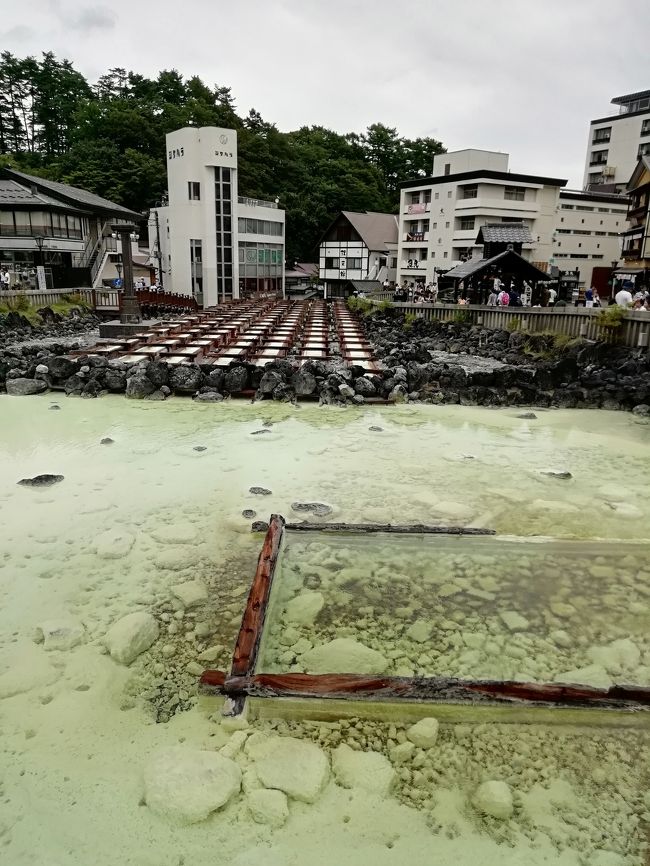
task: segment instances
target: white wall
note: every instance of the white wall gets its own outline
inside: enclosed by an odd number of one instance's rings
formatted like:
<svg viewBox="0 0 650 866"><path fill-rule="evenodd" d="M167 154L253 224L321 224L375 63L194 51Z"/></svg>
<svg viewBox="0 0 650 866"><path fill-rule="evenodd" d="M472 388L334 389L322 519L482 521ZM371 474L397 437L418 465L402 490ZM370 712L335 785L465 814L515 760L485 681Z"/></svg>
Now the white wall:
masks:
<svg viewBox="0 0 650 866"><path fill-rule="evenodd" d="M356 241L328 241L321 243L319 251L319 279L327 281L356 280L366 279L371 268L371 253L362 240ZM326 258L339 259L339 268L326 268ZM350 259L360 259L361 268L351 268L347 266Z"/></svg>
<svg viewBox="0 0 650 866"><path fill-rule="evenodd" d="M465 149L447 153L434 155L433 166L433 176L445 176L445 165L450 164L449 174L454 174L482 169L487 170L508 171L509 154L475 149Z"/></svg>
<svg viewBox="0 0 650 866"><path fill-rule="evenodd" d="M650 111L631 116L617 115L596 123L592 122L589 128L583 183L584 188L593 180L590 175L601 172L602 167L589 165L593 153L607 151L606 166L615 169L614 175L603 177L603 183L615 183L620 187L624 186L629 180L638 161L639 144L650 143L650 135L641 136L641 131L644 121L650 120ZM593 143L595 131L606 129L611 126L610 142Z"/></svg>
<svg viewBox="0 0 650 866"><path fill-rule="evenodd" d="M247 248L243 246L246 242L261 244L269 244L275 247L280 247L280 261L274 265L268 265L269 275L266 274L266 265L262 266L263 271L257 262L255 269L257 278L276 277L281 277L283 297L285 292L284 276L286 255L285 250L285 213L283 209L266 206L272 204L248 198L245 203L239 203L237 208L238 220L252 219L281 225L281 234L270 234L255 232L240 232L237 225L237 236L238 246L242 246L245 252ZM240 263L240 279L244 279L248 275L244 253L244 267L242 268L242 254L238 256Z"/></svg>

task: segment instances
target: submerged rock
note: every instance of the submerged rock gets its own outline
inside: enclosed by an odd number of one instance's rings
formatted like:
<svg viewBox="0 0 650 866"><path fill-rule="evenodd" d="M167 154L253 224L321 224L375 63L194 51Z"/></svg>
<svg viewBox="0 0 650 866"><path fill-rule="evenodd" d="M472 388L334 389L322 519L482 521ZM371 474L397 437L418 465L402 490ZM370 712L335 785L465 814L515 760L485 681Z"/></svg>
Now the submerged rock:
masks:
<svg viewBox="0 0 650 866"><path fill-rule="evenodd" d="M115 441L111 438L109 437L105 437L100 440L100 444L104 445L113 444L114 442Z"/></svg>
<svg viewBox="0 0 650 866"><path fill-rule="evenodd" d="M260 430L253 431L249 434L255 436L271 433L271 430L267 429L262 429Z"/></svg>
<svg viewBox="0 0 650 866"><path fill-rule="evenodd" d="M193 449L194 451L199 452L203 452L207 450L207 447L205 446L194 446Z"/></svg>
<svg viewBox="0 0 650 866"><path fill-rule="evenodd" d="M541 472L541 474L547 476L565 480L573 477L571 472L564 470L546 470Z"/></svg>
<svg viewBox="0 0 650 866"><path fill-rule="evenodd" d="M181 603L185 609L191 609L204 603L208 598L208 592L207 587L201 580L193 580L176 585L172 587L172 593Z"/></svg>
<svg viewBox="0 0 650 866"><path fill-rule="evenodd" d="M48 390L48 383L40 379L14 378L16 379L6 379L6 390L8 395L13 396L28 396L40 394Z"/></svg>
<svg viewBox="0 0 650 866"><path fill-rule="evenodd" d="M523 412L515 416L519 419L526 420L532 420L537 419L537 415L533 412Z"/></svg>
<svg viewBox="0 0 650 866"><path fill-rule="evenodd" d="M439 727L439 723L437 719L433 717L428 717L420 720L409 728L406 733L408 740L420 748L427 749L431 748L435 745L438 735Z"/></svg>
<svg viewBox="0 0 650 866"><path fill-rule="evenodd" d="M246 519L252 519L256 516L256 512L254 510L250 509L244 509L242 512L242 516Z"/></svg>
<svg viewBox="0 0 650 866"><path fill-rule="evenodd" d="M294 502L291 505L292 510L298 513L309 513L315 516L322 517L330 515L333 511L332 507L323 503L307 502L308 503Z"/></svg>
<svg viewBox="0 0 650 866"><path fill-rule="evenodd" d="M96 538L95 549L97 556L103 559L117 559L125 557L131 549L135 540L134 536L127 532L118 529L115 529L104 532Z"/></svg>
<svg viewBox="0 0 650 866"><path fill-rule="evenodd" d="M136 658L145 651L157 640L159 631L157 622L151 614L144 612L136 612L125 616L116 622L107 632L105 640L106 645L112 658L123 664L128 665Z"/></svg>
<svg viewBox="0 0 650 866"><path fill-rule="evenodd" d="M251 816L256 823L265 824L277 828L283 826L289 815L288 799L285 793L280 790L262 788L248 791L247 803Z"/></svg>
<svg viewBox="0 0 650 866"><path fill-rule="evenodd" d="M319 592L308 591L300 594L289 601L286 606L283 619L287 622L303 625L313 624L325 604L325 600L323 594Z"/></svg>
<svg viewBox="0 0 650 866"><path fill-rule="evenodd" d="M512 793L508 785L502 781L493 780L482 783L475 792L472 798L473 806L482 814L504 820L512 816L514 809Z"/></svg>
<svg viewBox="0 0 650 866"><path fill-rule="evenodd" d="M65 479L63 475L47 474L43 474L30 478L24 478L17 482L20 485L33 487L50 486L60 482Z"/></svg>
<svg viewBox="0 0 650 866"><path fill-rule="evenodd" d="M503 622L510 631L526 631L529 627L529 621L515 611L502 611L499 615Z"/></svg>
<svg viewBox="0 0 650 866"><path fill-rule="evenodd" d="M308 673L339 673L378 674L382 673L387 669L389 662L382 654L358 642L348 638L337 638L328 643L317 646L303 655L301 659L301 664Z"/></svg>
<svg viewBox="0 0 650 866"><path fill-rule="evenodd" d="M314 803L324 788L329 776L329 764L325 752L313 743L292 737L279 737L269 737L254 766L259 779L264 787L278 789L294 799L308 803Z"/></svg>
<svg viewBox="0 0 650 866"><path fill-rule="evenodd" d="M249 491L251 494L258 495L266 496L272 494L272 491L266 488L257 486L249 487Z"/></svg>
<svg viewBox="0 0 650 866"><path fill-rule="evenodd" d="M42 642L46 651L58 650L67 651L82 643L85 635L84 626L79 621L72 619L45 621L37 627L36 639L38 643Z"/></svg>
<svg viewBox="0 0 650 866"><path fill-rule="evenodd" d="M242 774L240 769L234 761L216 752L184 749L180 746L156 751L144 768L145 798L147 806L157 814L181 823L194 823L205 819L212 812L221 808L240 791Z"/></svg>
<svg viewBox="0 0 650 866"><path fill-rule="evenodd" d="M251 525L251 532L266 532L269 527L269 523L264 521L254 521Z"/></svg>
<svg viewBox="0 0 650 866"><path fill-rule="evenodd" d="M385 756L375 751L357 751L342 743L332 752L332 767L335 778L338 784L345 788L359 788L383 796L388 794L393 784L396 774L391 764Z"/></svg>
<svg viewBox="0 0 650 866"><path fill-rule="evenodd" d="M193 544L197 539L198 532L195 525L186 521L180 521L177 523L169 525L164 523L152 531L152 537L159 542L169 544Z"/></svg>
<svg viewBox="0 0 650 866"><path fill-rule="evenodd" d="M379 426L373 425L368 428L370 432L383 432L384 428L383 428Z"/></svg>

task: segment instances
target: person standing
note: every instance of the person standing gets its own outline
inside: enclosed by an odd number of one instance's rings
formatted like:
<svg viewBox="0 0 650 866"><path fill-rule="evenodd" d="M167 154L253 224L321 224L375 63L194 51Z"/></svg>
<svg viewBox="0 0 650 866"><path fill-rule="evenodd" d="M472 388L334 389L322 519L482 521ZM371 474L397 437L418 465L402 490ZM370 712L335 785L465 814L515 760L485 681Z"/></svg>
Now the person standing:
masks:
<svg viewBox="0 0 650 866"><path fill-rule="evenodd" d="M622 288L617 293L615 297L615 303L619 306L627 308L633 303L632 295L628 289Z"/></svg>
<svg viewBox="0 0 650 866"><path fill-rule="evenodd" d="M593 287L585 289L585 308L593 308L594 304L594 291Z"/></svg>
<svg viewBox="0 0 650 866"><path fill-rule="evenodd" d="M504 307L510 305L510 296L508 292L504 289L499 292L497 299L497 305Z"/></svg>
<svg viewBox="0 0 650 866"><path fill-rule="evenodd" d="M10 274L6 268L2 268L0 272L0 282L2 290L7 291L10 289Z"/></svg>
<svg viewBox="0 0 650 866"><path fill-rule="evenodd" d="M548 291L548 305L552 307L555 303L557 296L557 292L555 288L551 287Z"/></svg>
<svg viewBox="0 0 650 866"><path fill-rule="evenodd" d="M487 299L487 306L497 306L497 302L498 298L497 293L493 290L491 290Z"/></svg>

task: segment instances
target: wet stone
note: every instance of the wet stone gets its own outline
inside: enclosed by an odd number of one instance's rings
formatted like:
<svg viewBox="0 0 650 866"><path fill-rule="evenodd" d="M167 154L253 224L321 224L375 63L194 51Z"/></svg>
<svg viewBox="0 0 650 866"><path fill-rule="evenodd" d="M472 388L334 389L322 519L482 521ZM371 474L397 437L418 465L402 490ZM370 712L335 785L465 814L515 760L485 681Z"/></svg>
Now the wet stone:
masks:
<svg viewBox="0 0 650 866"><path fill-rule="evenodd" d="M292 510L298 513L309 513L319 517L324 517L330 515L333 509L329 506L325 504L312 502L305 503L297 502L293 502L291 505Z"/></svg>
<svg viewBox="0 0 650 866"><path fill-rule="evenodd" d="M113 444L114 442L115 441L111 438L109 437L105 437L100 440L100 444L105 445Z"/></svg>
<svg viewBox="0 0 650 866"><path fill-rule="evenodd" d="M368 428L370 432L383 432L383 428L379 426L373 425Z"/></svg>
<svg viewBox="0 0 650 866"><path fill-rule="evenodd" d="M194 445L193 450L197 452L202 452L207 450L207 447L205 446L195 446Z"/></svg>
<svg viewBox="0 0 650 866"><path fill-rule="evenodd" d="M272 432L268 429L262 429L260 430L252 431L250 435L256 436L269 433Z"/></svg>
<svg viewBox="0 0 650 866"><path fill-rule="evenodd" d="M256 516L256 512L254 510L250 509L244 509L242 512L242 517L246 519L252 519Z"/></svg>
<svg viewBox="0 0 650 866"><path fill-rule="evenodd" d="M266 496L272 494L272 491L266 488L257 486L253 486L248 489L251 494L258 495Z"/></svg>
<svg viewBox="0 0 650 866"><path fill-rule="evenodd" d="M46 474L42 474L31 478L24 478L17 482L20 485L34 487L51 486L64 480L64 475Z"/></svg>

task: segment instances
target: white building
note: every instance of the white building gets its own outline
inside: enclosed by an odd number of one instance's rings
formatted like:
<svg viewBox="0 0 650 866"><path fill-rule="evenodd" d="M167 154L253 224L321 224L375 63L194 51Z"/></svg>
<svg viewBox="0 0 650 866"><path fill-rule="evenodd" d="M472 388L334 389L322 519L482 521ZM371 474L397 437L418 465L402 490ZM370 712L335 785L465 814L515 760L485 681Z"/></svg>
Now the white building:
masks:
<svg viewBox="0 0 650 866"><path fill-rule="evenodd" d="M353 290L370 291L379 287L384 280L395 281L396 274L398 221L396 215L373 212L360 212L342 211L322 236L319 253L319 280L324 282L327 295L331 297L343 297Z"/></svg>
<svg viewBox="0 0 650 866"><path fill-rule="evenodd" d="M590 123L583 183L585 189L599 184L611 185L611 191L624 192L628 181L641 157L650 154L650 89L614 98L611 103L620 107L617 114L593 120Z"/></svg>
<svg viewBox="0 0 650 866"><path fill-rule="evenodd" d="M508 170L509 154L469 149L434 156L432 176L409 181L402 185L399 214L397 281L433 282L435 269L448 270L473 257L482 258L482 245L476 242L481 226L499 223L517 223L529 230L532 242L523 243L522 256L542 270L548 270L553 250L553 240L560 189L566 185L567 180L512 173Z"/></svg>
<svg viewBox="0 0 650 866"><path fill-rule="evenodd" d="M588 191L561 190L559 198L559 206L553 242L552 264L562 271L580 271L579 286L586 287L595 286L601 295L607 290L607 282L621 255L621 233L626 227L628 200L625 196Z"/></svg>
<svg viewBox="0 0 650 866"><path fill-rule="evenodd" d="M284 276L285 214L276 203L238 196L237 135L235 130L212 127L187 127L168 134L166 138L168 178L168 205L151 210L149 225L152 260L157 263L158 279L166 290L194 296L205 307L259 291L284 292Z"/></svg>

